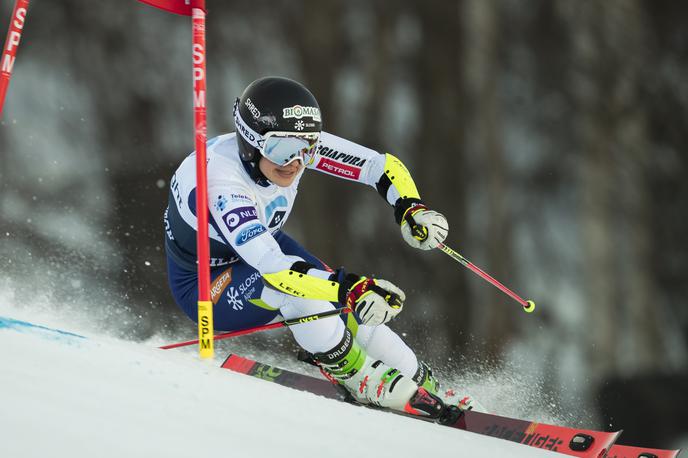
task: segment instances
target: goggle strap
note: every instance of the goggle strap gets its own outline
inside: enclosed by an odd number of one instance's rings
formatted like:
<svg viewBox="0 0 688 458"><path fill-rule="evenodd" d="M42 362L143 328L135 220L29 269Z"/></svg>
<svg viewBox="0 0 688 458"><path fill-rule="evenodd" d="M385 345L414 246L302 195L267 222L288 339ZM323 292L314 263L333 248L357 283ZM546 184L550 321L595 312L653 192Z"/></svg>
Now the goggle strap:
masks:
<svg viewBox="0 0 688 458"><path fill-rule="evenodd" d="M237 125L240 135L252 146L260 150L263 146L265 139L261 135L256 132L242 119L239 110L239 106L240 100L238 97L235 102L233 112L235 124Z"/></svg>

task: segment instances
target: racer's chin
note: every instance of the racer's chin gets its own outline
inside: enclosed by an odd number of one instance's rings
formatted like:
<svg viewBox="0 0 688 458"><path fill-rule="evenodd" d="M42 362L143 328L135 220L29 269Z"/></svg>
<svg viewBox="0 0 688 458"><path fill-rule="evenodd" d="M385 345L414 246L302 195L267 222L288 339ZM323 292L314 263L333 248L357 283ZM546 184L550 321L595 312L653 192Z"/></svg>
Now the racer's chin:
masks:
<svg viewBox="0 0 688 458"><path fill-rule="evenodd" d="M295 161L288 165L284 166L279 166L270 162L263 157L259 165L261 170L268 180L280 187L287 187L291 185L303 166L300 161Z"/></svg>

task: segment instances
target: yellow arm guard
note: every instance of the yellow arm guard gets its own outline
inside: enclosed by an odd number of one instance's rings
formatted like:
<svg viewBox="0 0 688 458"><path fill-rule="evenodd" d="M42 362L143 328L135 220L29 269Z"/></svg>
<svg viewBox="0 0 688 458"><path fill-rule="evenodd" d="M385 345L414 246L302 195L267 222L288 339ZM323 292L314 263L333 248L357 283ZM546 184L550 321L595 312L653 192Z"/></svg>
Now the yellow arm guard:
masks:
<svg viewBox="0 0 688 458"><path fill-rule="evenodd" d="M399 195L395 202L388 202L394 206L394 213L396 222L401 225L408 210L422 203L418 190L408 170L405 166L398 158L391 154L387 153L386 157L384 174L380 178L376 185L379 194L386 200L388 199L388 192L390 187L393 186Z"/></svg>
<svg viewBox="0 0 688 458"><path fill-rule="evenodd" d="M392 154L386 153L385 170L385 176L389 181L389 183L395 187L402 199L412 198L415 199L420 199L420 196L416 186L408 170L402 162Z"/></svg>
<svg viewBox="0 0 688 458"><path fill-rule="evenodd" d="M310 299L314 299L325 300L329 302L338 302L340 285L338 282L324 279L289 269L270 274L263 274L262 277L272 287L284 293L294 296Z"/></svg>

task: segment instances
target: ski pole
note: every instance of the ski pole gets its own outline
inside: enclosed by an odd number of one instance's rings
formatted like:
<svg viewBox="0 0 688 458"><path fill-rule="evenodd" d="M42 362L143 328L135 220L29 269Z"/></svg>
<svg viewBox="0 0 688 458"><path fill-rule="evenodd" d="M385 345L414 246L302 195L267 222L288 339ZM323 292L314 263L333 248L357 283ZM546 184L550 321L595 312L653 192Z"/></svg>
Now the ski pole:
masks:
<svg viewBox="0 0 688 458"><path fill-rule="evenodd" d="M351 312L350 308L345 307L333 310L281 321L273 323L254 327L240 330L231 331L215 335L212 340L220 340L261 331L285 327L289 327L295 325L309 322L328 317L337 316ZM199 340L188 341L170 344L159 347L161 349L170 349L197 344Z"/></svg>
<svg viewBox="0 0 688 458"><path fill-rule="evenodd" d="M515 293L478 267L465 258L460 254L454 250L440 242L437 246L440 250L490 283L519 303L525 312L530 313L534 312L535 304L533 300L524 300Z"/></svg>
<svg viewBox="0 0 688 458"><path fill-rule="evenodd" d="M457 252L441 242L435 246L453 259L469 269L496 287L516 301L521 305L526 313L532 313L535 308L535 303L531 300L524 300L515 293L461 255ZM405 215L404 218L409 225L411 229L413 237L422 242L428 238L428 232L426 228L416 223L412 215Z"/></svg>

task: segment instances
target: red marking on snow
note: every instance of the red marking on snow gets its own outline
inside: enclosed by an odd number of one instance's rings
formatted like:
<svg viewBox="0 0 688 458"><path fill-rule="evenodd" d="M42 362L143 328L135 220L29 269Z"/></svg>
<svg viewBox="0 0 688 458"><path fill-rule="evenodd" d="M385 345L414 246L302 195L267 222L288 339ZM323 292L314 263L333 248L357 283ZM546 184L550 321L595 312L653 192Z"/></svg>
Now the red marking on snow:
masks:
<svg viewBox="0 0 688 458"><path fill-rule="evenodd" d="M447 389L445 392L445 397L452 397L456 395L456 392L452 389Z"/></svg>

